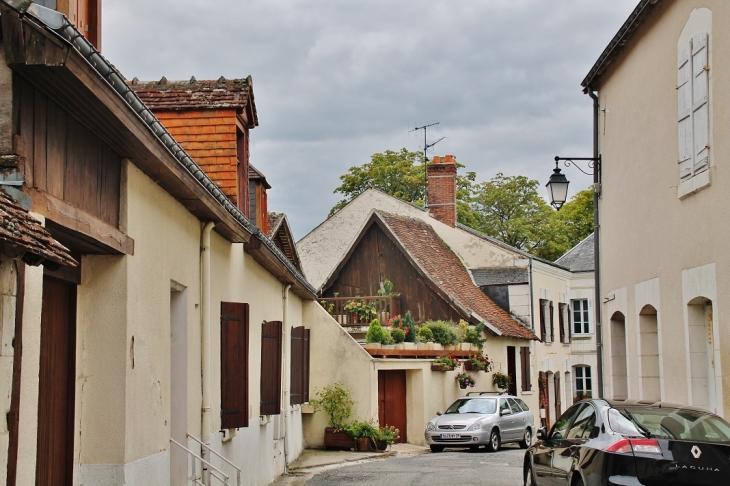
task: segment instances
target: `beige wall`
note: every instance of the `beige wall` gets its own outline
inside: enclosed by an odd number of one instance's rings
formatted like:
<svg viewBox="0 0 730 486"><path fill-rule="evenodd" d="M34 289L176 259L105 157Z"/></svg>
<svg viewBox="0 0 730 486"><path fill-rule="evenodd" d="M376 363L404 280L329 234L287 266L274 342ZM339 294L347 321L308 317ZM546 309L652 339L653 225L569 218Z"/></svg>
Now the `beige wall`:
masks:
<svg viewBox="0 0 730 486"><path fill-rule="evenodd" d="M686 327L687 305L692 298L713 295L714 343L717 353L715 380L720 392L714 405L726 417L730 411L730 372L722 372L730 363L730 333L724 309L730 289L729 255L724 243L729 237L727 193L730 180L724 166L730 155L730 143L721 135L727 131L728 121L724 114L730 111L730 95L727 91L730 62L730 38L722 27L730 23L730 3L721 0L711 1L684 0L680 2L662 2L650 19L627 45L620 59L614 62L598 89L602 111L600 147L603 159L603 192L601 196L601 260L603 297L611 299L604 307L604 321L608 322L614 312L623 312L626 318L629 365L629 395L640 396L639 362L631 359L639 353L638 313L648 303L656 304L660 333L659 341L662 399L685 404L692 399ZM706 27L711 16L710 43L710 185L680 200L677 128L677 48L680 38L686 39L694 28ZM699 270L709 265L717 267L712 277ZM706 6L710 11L693 11Z"/></svg>

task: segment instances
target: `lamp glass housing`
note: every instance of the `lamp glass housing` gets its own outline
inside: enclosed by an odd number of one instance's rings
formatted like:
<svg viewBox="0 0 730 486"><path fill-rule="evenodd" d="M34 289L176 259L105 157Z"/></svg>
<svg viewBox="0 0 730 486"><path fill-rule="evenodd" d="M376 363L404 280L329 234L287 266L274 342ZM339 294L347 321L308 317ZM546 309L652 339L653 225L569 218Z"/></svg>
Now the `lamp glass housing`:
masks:
<svg viewBox="0 0 730 486"><path fill-rule="evenodd" d="M561 208L566 201L567 197L569 182L565 176L558 167L556 162L556 166L546 186L548 190L548 194L550 199L550 204L558 210Z"/></svg>

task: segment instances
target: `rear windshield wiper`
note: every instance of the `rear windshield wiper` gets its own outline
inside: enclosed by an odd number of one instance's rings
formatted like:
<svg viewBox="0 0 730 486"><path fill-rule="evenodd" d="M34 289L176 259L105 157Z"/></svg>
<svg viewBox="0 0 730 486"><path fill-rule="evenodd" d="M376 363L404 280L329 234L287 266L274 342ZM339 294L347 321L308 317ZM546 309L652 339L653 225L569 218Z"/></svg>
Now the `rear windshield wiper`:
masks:
<svg viewBox="0 0 730 486"><path fill-rule="evenodd" d="M624 412L625 412L627 417L631 420L631 422L635 424L639 430L639 432L647 438L650 438L652 434L646 427L642 425L630 411L626 408L624 408Z"/></svg>

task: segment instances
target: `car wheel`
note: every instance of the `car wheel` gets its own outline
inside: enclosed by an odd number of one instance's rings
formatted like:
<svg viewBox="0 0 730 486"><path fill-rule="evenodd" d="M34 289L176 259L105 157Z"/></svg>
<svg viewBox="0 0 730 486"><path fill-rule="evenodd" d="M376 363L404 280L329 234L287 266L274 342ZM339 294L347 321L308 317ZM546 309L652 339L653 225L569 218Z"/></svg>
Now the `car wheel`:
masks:
<svg viewBox="0 0 730 486"><path fill-rule="evenodd" d="M536 482L534 476L531 464L532 463L528 462L525 467L524 472L524 486L536 486Z"/></svg>
<svg viewBox="0 0 730 486"><path fill-rule="evenodd" d="M490 435L490 440L487 446L488 452L495 452L499 450L500 446L500 438L499 433L497 429L493 429Z"/></svg>
<svg viewBox="0 0 730 486"><path fill-rule="evenodd" d="M519 442L519 446L521 449L525 449L529 447L530 446L532 441L531 430L528 426L524 432L523 440Z"/></svg>
<svg viewBox="0 0 730 486"><path fill-rule="evenodd" d="M438 453L443 452L444 448L444 446L431 445L430 448L433 453Z"/></svg>

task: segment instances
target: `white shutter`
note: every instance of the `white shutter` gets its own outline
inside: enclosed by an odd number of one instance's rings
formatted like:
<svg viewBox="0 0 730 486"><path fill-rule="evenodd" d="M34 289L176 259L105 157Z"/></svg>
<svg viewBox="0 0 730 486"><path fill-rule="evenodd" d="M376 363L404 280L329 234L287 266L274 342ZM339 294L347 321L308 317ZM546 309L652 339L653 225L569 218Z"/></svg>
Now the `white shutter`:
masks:
<svg viewBox="0 0 730 486"><path fill-rule="evenodd" d="M594 317L593 304L591 299L587 299L588 311L589 334L595 332L594 327Z"/></svg>
<svg viewBox="0 0 730 486"><path fill-rule="evenodd" d="M694 148L694 159L693 174L706 170L709 164L709 114L708 91L708 61L707 34L702 33L694 36L692 42L692 94L692 108Z"/></svg>
<svg viewBox="0 0 730 486"><path fill-rule="evenodd" d="M677 86L678 94L678 131L679 153L680 177L682 180L687 179L692 176L693 163L692 150L693 152L692 129L692 78L691 59L692 43L690 41L681 52L678 63L678 82Z"/></svg>

